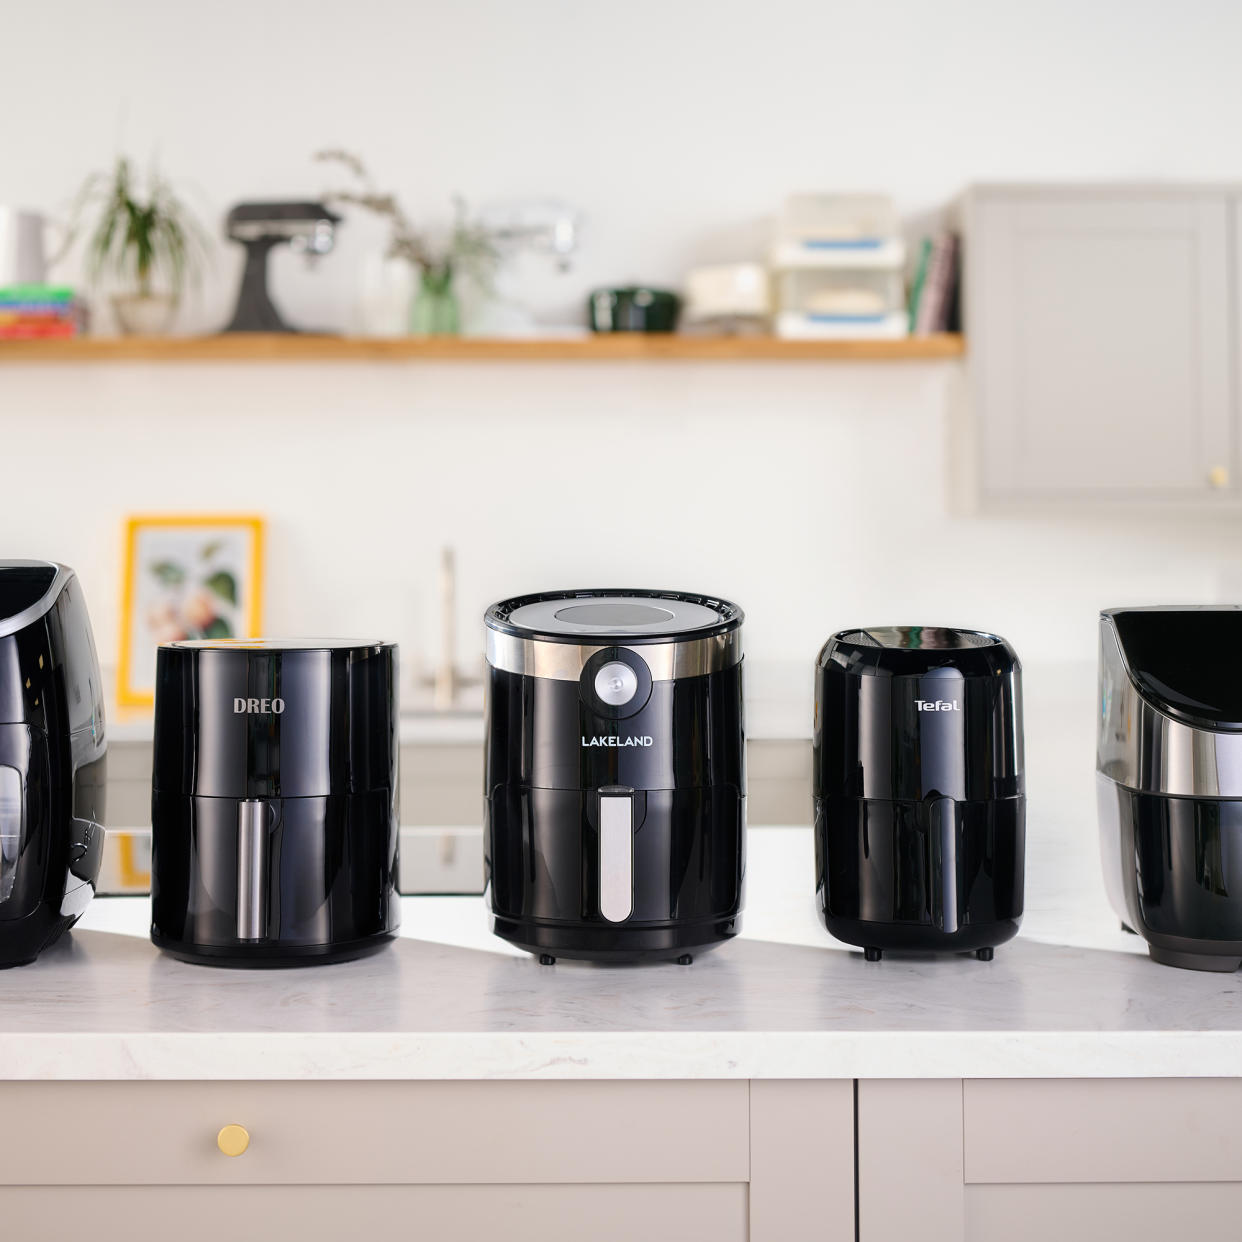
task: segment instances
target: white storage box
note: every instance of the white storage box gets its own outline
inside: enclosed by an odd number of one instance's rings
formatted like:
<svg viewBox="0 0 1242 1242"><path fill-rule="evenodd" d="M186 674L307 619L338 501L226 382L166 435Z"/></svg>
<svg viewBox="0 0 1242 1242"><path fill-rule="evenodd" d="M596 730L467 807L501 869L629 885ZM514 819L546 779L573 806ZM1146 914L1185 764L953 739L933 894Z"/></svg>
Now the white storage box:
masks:
<svg viewBox="0 0 1242 1242"><path fill-rule="evenodd" d="M788 197L777 227L771 265L776 270L816 267L857 267L901 269L905 261L905 248L897 215L891 200L887 196L867 194L799 194Z"/></svg>
<svg viewBox="0 0 1242 1242"><path fill-rule="evenodd" d="M901 271L873 268L817 268L782 271L776 277L778 313L774 327L778 336L804 339L860 337L902 337L908 333L908 317L904 302L904 286Z"/></svg>

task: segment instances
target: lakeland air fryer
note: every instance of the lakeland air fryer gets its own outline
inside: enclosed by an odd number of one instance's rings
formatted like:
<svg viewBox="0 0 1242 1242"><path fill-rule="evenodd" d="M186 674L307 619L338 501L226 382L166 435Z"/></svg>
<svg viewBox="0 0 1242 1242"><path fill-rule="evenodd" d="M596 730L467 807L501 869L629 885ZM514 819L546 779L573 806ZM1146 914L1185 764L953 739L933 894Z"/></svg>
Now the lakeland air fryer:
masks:
<svg viewBox="0 0 1242 1242"><path fill-rule="evenodd" d="M551 963L559 956L604 961L674 959L689 965L693 955L738 933L743 894L745 795L742 688L741 609L727 601L696 594L639 590L581 590L526 595L497 603L486 612L488 687L485 793L485 861L494 932Z"/></svg>

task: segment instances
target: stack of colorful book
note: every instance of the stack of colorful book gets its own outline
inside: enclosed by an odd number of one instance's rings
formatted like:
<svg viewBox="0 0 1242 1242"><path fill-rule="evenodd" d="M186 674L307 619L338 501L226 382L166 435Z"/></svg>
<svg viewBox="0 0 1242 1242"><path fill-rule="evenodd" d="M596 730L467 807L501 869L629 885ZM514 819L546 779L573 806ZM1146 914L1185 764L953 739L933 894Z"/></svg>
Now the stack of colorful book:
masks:
<svg viewBox="0 0 1242 1242"><path fill-rule="evenodd" d="M924 238L919 252L909 296L909 329L911 334L922 336L958 330L960 326L959 290L960 276L960 245L957 236L950 232L942 232L934 238Z"/></svg>
<svg viewBox="0 0 1242 1242"><path fill-rule="evenodd" d="M42 284L0 285L0 340L74 337L82 328L83 308L71 287Z"/></svg>

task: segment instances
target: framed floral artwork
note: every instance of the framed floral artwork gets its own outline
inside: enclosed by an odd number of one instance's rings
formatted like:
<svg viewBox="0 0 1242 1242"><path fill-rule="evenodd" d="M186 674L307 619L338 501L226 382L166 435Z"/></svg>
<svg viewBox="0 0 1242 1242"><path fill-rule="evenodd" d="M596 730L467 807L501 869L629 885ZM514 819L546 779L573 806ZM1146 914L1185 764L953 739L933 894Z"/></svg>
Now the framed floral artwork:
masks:
<svg viewBox="0 0 1242 1242"><path fill-rule="evenodd" d="M259 636L261 623L264 524L262 518L249 515L160 515L131 517L126 521L117 699L121 705L148 706L154 701L156 651L160 643L188 639L227 639Z"/></svg>

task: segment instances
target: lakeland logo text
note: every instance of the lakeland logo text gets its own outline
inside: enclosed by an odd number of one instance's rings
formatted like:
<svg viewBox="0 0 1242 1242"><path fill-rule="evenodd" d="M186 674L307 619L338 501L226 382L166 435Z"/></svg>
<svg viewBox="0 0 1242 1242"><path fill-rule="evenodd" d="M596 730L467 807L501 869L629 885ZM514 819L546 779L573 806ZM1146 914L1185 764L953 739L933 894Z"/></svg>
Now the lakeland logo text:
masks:
<svg viewBox="0 0 1242 1242"><path fill-rule="evenodd" d="M235 714L282 714L285 710L285 701L281 698L239 698L233 698L233 710Z"/></svg>
<svg viewBox="0 0 1242 1242"><path fill-rule="evenodd" d="M921 712L960 712L961 708L959 703L943 700L927 700L915 699L917 710Z"/></svg>
<svg viewBox="0 0 1242 1242"><path fill-rule="evenodd" d="M620 737L612 734L612 736L582 737L582 747L606 747L610 748L627 747L649 747L653 745L653 737L649 736Z"/></svg>

